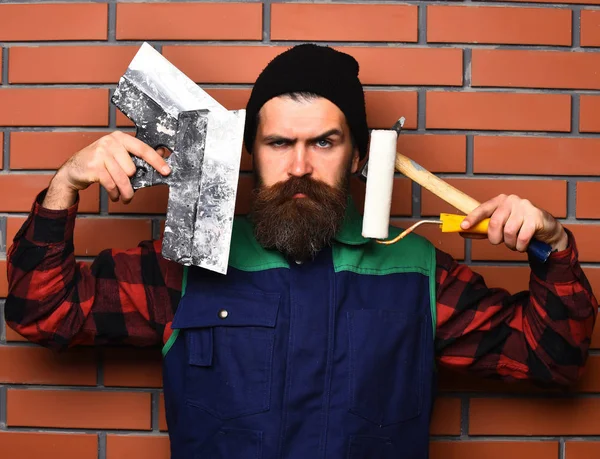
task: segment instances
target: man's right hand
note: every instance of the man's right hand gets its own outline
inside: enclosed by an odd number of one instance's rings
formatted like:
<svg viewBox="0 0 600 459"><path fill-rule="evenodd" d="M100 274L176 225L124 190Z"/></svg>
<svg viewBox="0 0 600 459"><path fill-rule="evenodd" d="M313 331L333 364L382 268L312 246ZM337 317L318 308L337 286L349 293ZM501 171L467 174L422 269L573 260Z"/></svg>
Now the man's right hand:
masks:
<svg viewBox="0 0 600 459"><path fill-rule="evenodd" d="M99 183L106 189L111 200L115 202L120 199L125 203L130 202L134 194L129 178L135 174L136 168L129 154L140 157L162 174L167 176L171 171L162 156L163 149L155 150L135 137L116 131L99 139L75 154L59 169L51 181L42 206L49 209L60 210L65 209L73 205L76 201L78 192L85 189L93 183Z"/></svg>

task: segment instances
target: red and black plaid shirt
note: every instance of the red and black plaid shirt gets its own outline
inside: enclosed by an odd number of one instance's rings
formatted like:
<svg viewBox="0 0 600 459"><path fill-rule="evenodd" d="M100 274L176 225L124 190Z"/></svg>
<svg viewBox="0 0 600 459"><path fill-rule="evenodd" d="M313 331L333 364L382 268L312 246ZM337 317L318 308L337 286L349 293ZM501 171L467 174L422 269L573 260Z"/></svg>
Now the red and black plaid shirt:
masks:
<svg viewBox="0 0 600 459"><path fill-rule="evenodd" d="M166 342L171 333L170 324L181 296L182 266L164 259L160 254L160 241L148 241L131 250L105 250L90 265L75 260L73 238L77 204L65 211L52 211L41 207L43 192L36 201L29 217L18 233L8 253L9 294L5 304L5 315L8 325L28 339L46 346L60 348L78 344L127 344L147 346ZM531 262L530 290L511 295L504 290L487 288L482 277L443 252L437 251L436 285L437 289L437 315L436 354L442 364L504 379L533 379L543 382L567 384L576 380L583 370L597 313L597 303L588 281L579 265L575 241L569 232L569 247L561 252L553 253L546 264Z"/></svg>

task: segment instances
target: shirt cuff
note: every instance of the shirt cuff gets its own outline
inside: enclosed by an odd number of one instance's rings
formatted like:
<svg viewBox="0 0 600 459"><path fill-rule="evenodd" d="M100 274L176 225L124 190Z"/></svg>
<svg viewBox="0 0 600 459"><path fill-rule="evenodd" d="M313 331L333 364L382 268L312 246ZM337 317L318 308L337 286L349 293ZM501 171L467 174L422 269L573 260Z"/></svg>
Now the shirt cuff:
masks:
<svg viewBox="0 0 600 459"><path fill-rule="evenodd" d="M579 271L578 252L575 240L573 235L569 230L565 228L568 238L567 248L561 251L552 252L546 262L544 263L529 255L529 263L534 275L544 282L555 284L568 283L579 280Z"/></svg>
<svg viewBox="0 0 600 459"><path fill-rule="evenodd" d="M48 209L42 206L47 190L47 188L36 197L30 214L26 222L17 234L16 238L24 237L26 239L37 244L52 244L61 243L72 240L79 201L79 197L77 197L76 202L69 208L62 210L56 210Z"/></svg>

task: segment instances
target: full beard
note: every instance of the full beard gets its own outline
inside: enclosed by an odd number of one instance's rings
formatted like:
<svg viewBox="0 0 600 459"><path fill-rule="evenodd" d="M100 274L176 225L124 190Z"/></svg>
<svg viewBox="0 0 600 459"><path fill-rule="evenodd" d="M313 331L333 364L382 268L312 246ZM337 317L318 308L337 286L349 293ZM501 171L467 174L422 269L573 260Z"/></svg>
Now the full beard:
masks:
<svg viewBox="0 0 600 459"><path fill-rule="evenodd" d="M255 188L251 214L256 239L264 248L277 250L296 261L312 260L322 249L330 244L343 223L347 202L349 174L348 171L334 188L323 182L307 177L295 177L268 187L260 184ZM304 194L305 197L293 198L298 193Z"/></svg>

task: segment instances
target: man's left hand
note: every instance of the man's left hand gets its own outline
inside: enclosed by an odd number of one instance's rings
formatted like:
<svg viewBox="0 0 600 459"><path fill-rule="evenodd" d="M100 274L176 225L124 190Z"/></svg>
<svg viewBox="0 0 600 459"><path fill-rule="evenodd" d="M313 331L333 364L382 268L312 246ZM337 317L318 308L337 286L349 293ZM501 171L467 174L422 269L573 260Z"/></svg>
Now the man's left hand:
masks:
<svg viewBox="0 0 600 459"><path fill-rule="evenodd" d="M568 247L568 237L563 227L554 217L544 210L537 208L529 201L514 195L507 196L503 194L483 203L466 216L461 226L465 230L475 225L486 218L490 218L487 237L490 242L495 245L503 243L510 249L521 252L525 252L530 241L534 238L547 243L555 250L561 251Z"/></svg>

